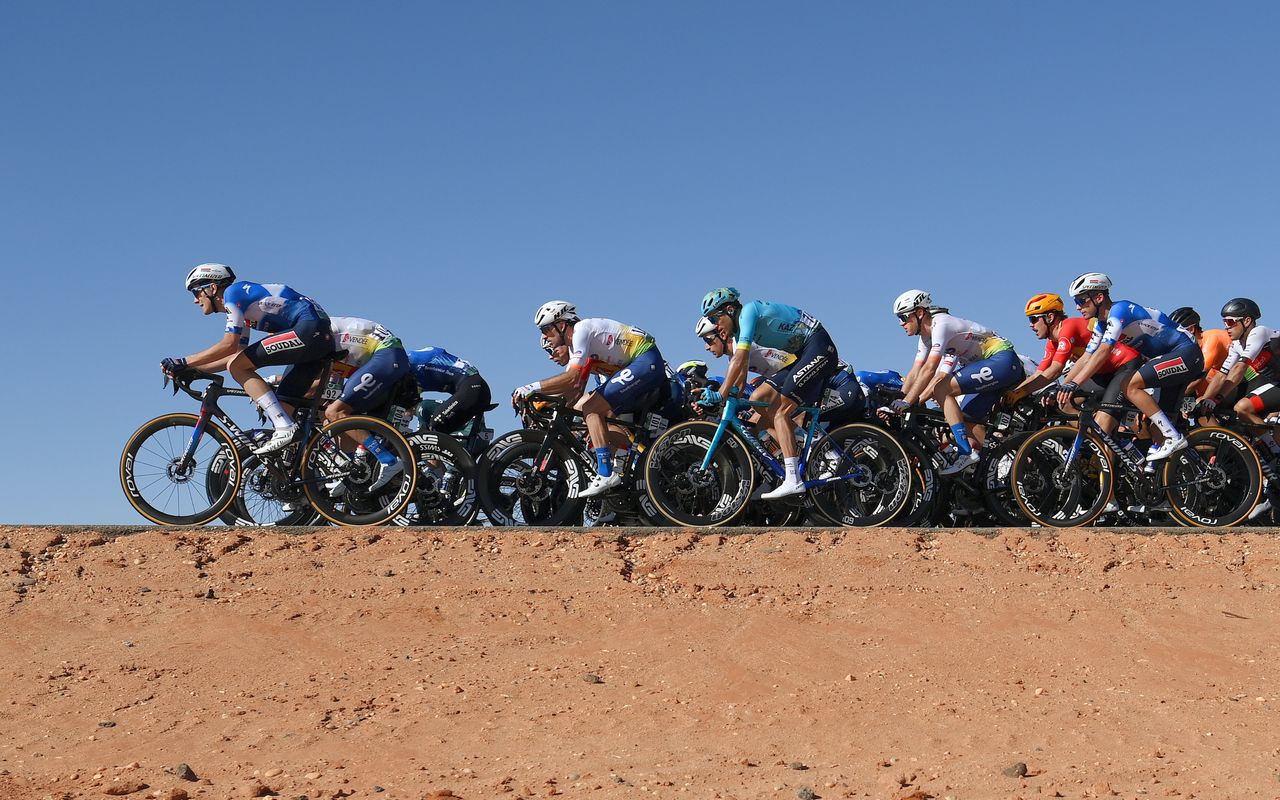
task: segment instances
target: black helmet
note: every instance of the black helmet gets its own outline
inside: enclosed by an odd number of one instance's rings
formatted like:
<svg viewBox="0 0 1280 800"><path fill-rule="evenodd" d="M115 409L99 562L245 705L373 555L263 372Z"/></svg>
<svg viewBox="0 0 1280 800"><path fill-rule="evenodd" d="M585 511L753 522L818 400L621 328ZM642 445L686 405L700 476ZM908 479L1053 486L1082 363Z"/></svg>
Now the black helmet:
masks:
<svg viewBox="0 0 1280 800"><path fill-rule="evenodd" d="M1259 307L1256 302L1248 298L1235 298L1230 300L1222 307L1221 314L1222 318L1233 317L1248 317L1257 320L1261 318L1261 312Z"/></svg>
<svg viewBox="0 0 1280 800"><path fill-rule="evenodd" d="M1194 325L1198 327L1201 323L1200 315L1192 308L1183 306L1176 309L1169 314L1170 319L1174 322L1183 327Z"/></svg>

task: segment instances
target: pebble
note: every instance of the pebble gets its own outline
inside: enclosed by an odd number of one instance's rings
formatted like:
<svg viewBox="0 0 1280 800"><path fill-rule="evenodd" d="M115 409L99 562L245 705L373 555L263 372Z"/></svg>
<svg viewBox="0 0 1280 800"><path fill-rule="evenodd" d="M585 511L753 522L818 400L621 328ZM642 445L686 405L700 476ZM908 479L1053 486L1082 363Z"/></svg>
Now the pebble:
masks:
<svg viewBox="0 0 1280 800"><path fill-rule="evenodd" d="M1002 774L1008 777L1017 778L1026 777L1028 770L1027 765L1023 762L1017 762L1002 770Z"/></svg>
<svg viewBox="0 0 1280 800"><path fill-rule="evenodd" d="M127 781L111 785L103 792L110 796L121 796L135 793L149 788L147 784L140 781Z"/></svg>
<svg viewBox="0 0 1280 800"><path fill-rule="evenodd" d="M189 765L185 763L179 763L175 769L175 775L180 779L193 782L198 780L198 777Z"/></svg>
<svg viewBox="0 0 1280 800"><path fill-rule="evenodd" d="M248 783L247 790L248 796L252 798L273 796L277 793L269 787L257 781Z"/></svg>
<svg viewBox="0 0 1280 800"><path fill-rule="evenodd" d="M281 774L283 770L279 768L273 768L266 770L263 774L263 776L268 778L277 776Z"/></svg>
<svg viewBox="0 0 1280 800"><path fill-rule="evenodd" d="M321 773L316 772L305 773L304 778L307 780L316 780L321 777Z"/></svg>
<svg viewBox="0 0 1280 800"><path fill-rule="evenodd" d="M590 684L602 684L604 681L600 676L593 674L584 674L581 679Z"/></svg>
<svg viewBox="0 0 1280 800"><path fill-rule="evenodd" d="M807 787L801 787L797 792L797 797L801 800L816 800L818 797L812 789L806 786Z"/></svg>
<svg viewBox="0 0 1280 800"><path fill-rule="evenodd" d="M382 572L382 577L391 577L395 575L394 571L390 569L387 569Z"/></svg>
<svg viewBox="0 0 1280 800"><path fill-rule="evenodd" d="M807 770L808 766L801 762L797 761L793 761L787 765L789 769L801 771Z"/></svg>
<svg viewBox="0 0 1280 800"><path fill-rule="evenodd" d="M107 720L98 722L98 727L103 728L111 728L115 727L117 723L113 721Z"/></svg>
<svg viewBox="0 0 1280 800"><path fill-rule="evenodd" d="M214 589L210 587L207 590L204 595L204 599L216 599Z"/></svg>
<svg viewBox="0 0 1280 800"><path fill-rule="evenodd" d="M152 590L148 587L139 587L139 593L145 594L146 593L150 593Z"/></svg>
<svg viewBox="0 0 1280 800"><path fill-rule="evenodd" d="M180 788L174 788L169 790L167 794L161 795L167 800L188 800L189 796L188 792L184 789Z"/></svg>

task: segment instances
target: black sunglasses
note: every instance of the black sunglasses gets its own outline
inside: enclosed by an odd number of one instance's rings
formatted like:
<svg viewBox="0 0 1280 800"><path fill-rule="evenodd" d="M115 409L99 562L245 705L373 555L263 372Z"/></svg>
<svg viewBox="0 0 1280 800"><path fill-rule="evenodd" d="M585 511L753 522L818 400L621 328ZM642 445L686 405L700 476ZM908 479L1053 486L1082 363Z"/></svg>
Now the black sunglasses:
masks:
<svg viewBox="0 0 1280 800"><path fill-rule="evenodd" d="M1092 300L1091 296L1087 295L1080 295L1073 298L1075 305L1079 308L1088 305Z"/></svg>
<svg viewBox="0 0 1280 800"><path fill-rule="evenodd" d="M906 322L914 317L914 312L908 312L906 313L900 313L896 315L900 322Z"/></svg>

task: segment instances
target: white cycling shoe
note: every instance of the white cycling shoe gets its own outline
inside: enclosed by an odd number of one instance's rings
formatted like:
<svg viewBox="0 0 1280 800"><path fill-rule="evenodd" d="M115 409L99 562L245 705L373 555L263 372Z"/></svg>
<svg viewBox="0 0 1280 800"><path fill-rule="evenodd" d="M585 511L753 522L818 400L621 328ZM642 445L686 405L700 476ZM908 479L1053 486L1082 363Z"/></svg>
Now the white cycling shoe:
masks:
<svg viewBox="0 0 1280 800"><path fill-rule="evenodd" d="M618 473L614 473L604 477L597 475L593 478L586 488L579 492L578 498L589 498L610 490L619 486L622 482L622 476Z"/></svg>
<svg viewBox="0 0 1280 800"><path fill-rule="evenodd" d="M270 438L252 451L256 455L263 455L275 452L289 446L294 440L301 426L294 425L287 428L278 428L274 430Z"/></svg>
<svg viewBox="0 0 1280 800"><path fill-rule="evenodd" d="M952 475L960 472L978 463L980 457L977 451L971 451L970 453L958 455L951 463L939 470L939 475Z"/></svg>
<svg viewBox="0 0 1280 800"><path fill-rule="evenodd" d="M404 464L400 459L396 459L392 464L384 464L380 461L376 462L378 469L377 477L369 486L367 491L370 493L376 492L386 485L394 478L403 472L404 468Z"/></svg>
<svg viewBox="0 0 1280 800"><path fill-rule="evenodd" d="M793 482L785 480L771 491L760 494L760 498L766 500L773 500L785 497L804 493L806 490L804 483L798 480Z"/></svg>
<svg viewBox="0 0 1280 800"><path fill-rule="evenodd" d="M1249 513L1247 518L1251 520L1255 519L1271 511L1272 506L1269 500L1265 498L1258 502L1255 506Z"/></svg>
<svg viewBox="0 0 1280 800"><path fill-rule="evenodd" d="M1188 447L1188 439L1184 436L1180 436L1176 438L1167 438L1163 443L1158 446L1153 446L1146 456L1146 461L1156 461L1165 459L1174 453Z"/></svg>

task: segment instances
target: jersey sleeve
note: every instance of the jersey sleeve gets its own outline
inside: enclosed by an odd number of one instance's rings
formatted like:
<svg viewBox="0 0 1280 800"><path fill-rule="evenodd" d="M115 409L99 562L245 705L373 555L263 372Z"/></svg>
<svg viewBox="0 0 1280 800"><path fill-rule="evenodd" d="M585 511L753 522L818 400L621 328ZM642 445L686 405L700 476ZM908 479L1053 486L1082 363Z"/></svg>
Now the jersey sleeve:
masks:
<svg viewBox="0 0 1280 800"><path fill-rule="evenodd" d="M927 359L929 352L929 345L926 341L924 336L918 337L917 351L914 359L915 363L922 363Z"/></svg>
<svg viewBox="0 0 1280 800"><path fill-rule="evenodd" d="M238 284L234 284L225 290L223 297L227 316L225 332L239 334L246 333L245 328L244 305L247 299Z"/></svg>
<svg viewBox="0 0 1280 800"><path fill-rule="evenodd" d="M1056 360L1056 355L1062 348L1063 340L1059 340L1056 344L1053 340L1046 340L1045 353L1043 358L1037 366L1037 371L1042 372L1048 369L1051 364Z"/></svg>
<svg viewBox="0 0 1280 800"><path fill-rule="evenodd" d="M1209 336L1207 335L1202 338L1202 349L1205 361L1206 372L1211 372L1219 368L1224 364L1230 350L1230 337Z"/></svg>
<svg viewBox="0 0 1280 800"><path fill-rule="evenodd" d="M1111 310L1100 336L1093 336L1086 350L1087 353L1093 353L1101 344L1114 345L1118 342L1126 321L1116 303Z"/></svg>
<svg viewBox="0 0 1280 800"><path fill-rule="evenodd" d="M738 350L749 350L755 335L755 330L758 323L759 305L756 301L743 306L738 318L738 334L735 347Z"/></svg>
<svg viewBox="0 0 1280 800"><path fill-rule="evenodd" d="M573 338L570 347L570 354L569 361L566 366L567 371L576 370L583 366L589 355L587 351L590 343L590 332L587 325L580 323L575 326Z"/></svg>

